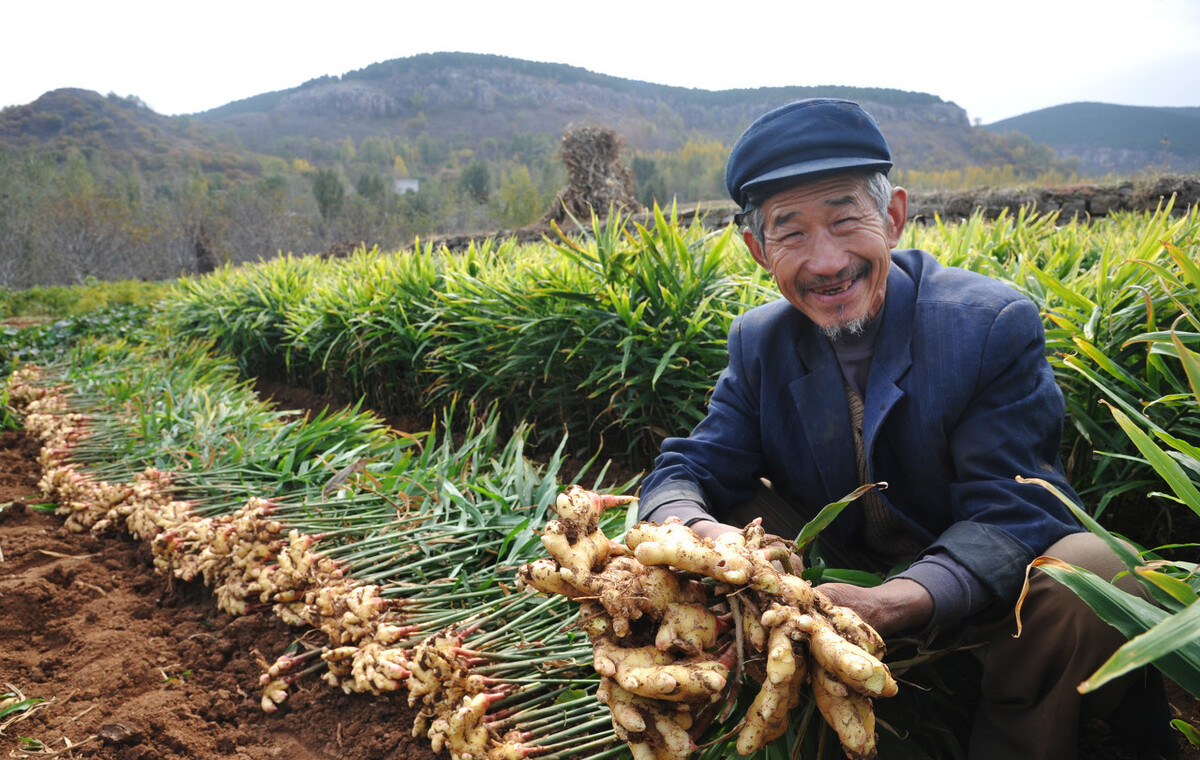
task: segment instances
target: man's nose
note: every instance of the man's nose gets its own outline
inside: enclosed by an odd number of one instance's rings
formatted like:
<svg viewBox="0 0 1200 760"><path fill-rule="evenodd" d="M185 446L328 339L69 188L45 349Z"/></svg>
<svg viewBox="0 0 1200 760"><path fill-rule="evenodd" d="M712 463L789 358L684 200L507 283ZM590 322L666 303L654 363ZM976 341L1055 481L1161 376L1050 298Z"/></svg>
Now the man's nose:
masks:
<svg viewBox="0 0 1200 760"><path fill-rule="evenodd" d="M822 233L815 236L810 247L810 255L807 267L813 275L831 276L843 270L849 262L849 255L834 236L827 233Z"/></svg>

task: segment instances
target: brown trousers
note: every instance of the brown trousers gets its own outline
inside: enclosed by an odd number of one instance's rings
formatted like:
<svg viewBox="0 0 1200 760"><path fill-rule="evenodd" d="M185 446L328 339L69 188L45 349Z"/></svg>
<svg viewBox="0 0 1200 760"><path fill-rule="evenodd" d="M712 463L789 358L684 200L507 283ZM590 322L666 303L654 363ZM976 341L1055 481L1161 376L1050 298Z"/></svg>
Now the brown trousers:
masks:
<svg viewBox="0 0 1200 760"><path fill-rule="evenodd" d="M1029 590L1021 610L1022 633L1016 637L1015 615L1008 615L1000 622L968 633L987 644L977 652L983 667L979 707L971 731L969 757L973 760L1076 758L1080 726L1089 719L1109 717L1142 673L1135 672L1082 696L1076 689L1127 640L1114 628L1105 623L1067 587L1034 568L1030 576ZM1101 539L1090 533L1078 533L1066 537L1049 547L1043 554L1085 568L1110 582L1126 568ZM1141 585L1127 575L1117 582L1118 587L1135 594Z"/></svg>

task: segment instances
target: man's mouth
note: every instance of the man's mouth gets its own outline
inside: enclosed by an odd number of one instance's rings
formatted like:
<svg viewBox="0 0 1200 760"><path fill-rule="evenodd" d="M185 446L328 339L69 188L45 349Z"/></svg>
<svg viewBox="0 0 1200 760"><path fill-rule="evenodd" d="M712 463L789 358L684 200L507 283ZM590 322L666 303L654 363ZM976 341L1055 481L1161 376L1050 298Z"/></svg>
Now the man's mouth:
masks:
<svg viewBox="0 0 1200 760"><path fill-rule="evenodd" d="M841 285L822 289L814 289L811 291L823 296L833 296L846 291L857 281L857 279L853 279Z"/></svg>
<svg viewBox="0 0 1200 760"><path fill-rule="evenodd" d="M851 270L845 270L832 277L823 278L809 283L803 289L808 292L825 297L833 297L850 290L857 282L869 272L870 266L864 266Z"/></svg>

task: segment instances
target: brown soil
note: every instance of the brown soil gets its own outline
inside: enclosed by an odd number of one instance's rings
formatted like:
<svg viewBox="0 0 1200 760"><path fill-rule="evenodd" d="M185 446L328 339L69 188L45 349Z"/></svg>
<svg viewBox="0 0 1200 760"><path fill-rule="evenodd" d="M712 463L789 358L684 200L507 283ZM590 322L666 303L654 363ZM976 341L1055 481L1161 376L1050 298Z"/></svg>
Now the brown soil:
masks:
<svg viewBox="0 0 1200 760"><path fill-rule="evenodd" d="M62 528L62 519L37 510L38 444L18 432L0 434L0 506L0 564L0 691L46 700L33 709L0 718L0 757L101 758L115 760L318 758L425 760L435 757L425 740L410 737L413 714L402 695L378 697L344 694L315 679L302 683L278 712L269 716L260 709L259 657L272 661L300 632L279 622L269 611L235 618L218 611L210 593L200 584L170 584L152 569L148 548L127 537L71 534Z"/></svg>
<svg viewBox="0 0 1200 760"><path fill-rule="evenodd" d="M59 518L38 509L38 444L22 433L0 433L0 691L43 700L33 709L0 717L0 758L51 757L127 760L223 758L257 760L266 758L428 760L434 757L427 740L411 738L412 713L401 693L381 697L346 695L316 679L300 682L278 712L268 715L259 708L261 661L273 661L301 632L278 621L269 611L233 618L218 610L209 591L199 584L171 583L152 569L149 549L126 536L69 533ZM284 409L322 409L329 399L280 385L259 386ZM1175 716L1200 726L1200 702L1175 688L1171 692ZM1086 756L1098 760L1129 757L1106 748L1102 740L1087 742ZM396 429L428 430L427 419L388 417L387 422ZM1197 760L1200 755L1188 748L1180 758Z"/></svg>

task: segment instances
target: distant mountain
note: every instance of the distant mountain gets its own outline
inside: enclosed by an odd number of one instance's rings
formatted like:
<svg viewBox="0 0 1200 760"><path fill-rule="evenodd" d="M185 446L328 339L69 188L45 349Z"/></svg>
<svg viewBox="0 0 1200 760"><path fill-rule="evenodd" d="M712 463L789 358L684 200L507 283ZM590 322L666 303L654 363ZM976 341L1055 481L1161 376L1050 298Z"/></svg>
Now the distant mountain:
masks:
<svg viewBox="0 0 1200 760"><path fill-rule="evenodd" d="M569 123L584 123L614 127L632 149L677 149L690 139L711 139L729 145L754 118L772 108L803 96L845 97L859 101L879 120L902 168L956 169L981 162L980 154L1000 163L1016 153L1015 144L971 127L964 109L930 94L897 90L833 86L742 89L715 91L667 86L613 77L562 64L540 63L492 55L460 53L433 53L382 62L343 75L322 77L291 89L267 93L194 115L197 120L237 135L242 144L262 153L278 153L294 138L355 139L384 134L415 138L420 132L467 146L488 138L507 140L519 134L550 134L556 139Z"/></svg>
<svg viewBox="0 0 1200 760"><path fill-rule="evenodd" d="M1048 144L1062 157L1079 158L1081 172L1094 175L1130 173L1150 169L1190 172L1200 171L1200 107L1141 107L1089 102L1077 102L1052 107L985 125L985 129L997 134L1022 133L1036 142Z"/></svg>
<svg viewBox="0 0 1200 760"><path fill-rule="evenodd" d="M204 171L221 171L230 178L257 175L260 169L258 159L243 148L219 140L206 128L197 128L188 117L168 117L155 113L136 97L102 96L92 90L65 88L45 93L32 103L0 109L0 145L11 149L36 148L63 154L72 147L88 154L100 152L108 163L121 170L135 168L140 171L178 173L196 165Z"/></svg>
<svg viewBox="0 0 1200 760"><path fill-rule="evenodd" d="M233 179L260 175L265 157L303 158L316 167L344 161L330 145L384 136L436 143L443 162L460 150L480 156L514 155L522 141L553 146L569 124L593 124L615 128L632 151L675 151L690 141L728 144L757 116L788 101L809 96L843 97L859 101L879 120L901 170L937 171L1014 166L1018 179L1065 167L1062 157L1077 157L1085 174L1134 173L1163 167L1163 135L1169 140L1167 157L1172 171L1200 170L1200 108L1144 108L1085 103L1057 107L974 128L963 109L932 94L889 89L831 86L709 90L675 87L602 75L577 67L470 53L432 53L382 62L337 76L325 76L286 90L265 93L190 116L163 117L138 100L77 89L54 90L30 104L0 109L0 147L96 151L117 168L135 167L141 171L177 173L195 167ZM432 174L437 168L426 161L421 169Z"/></svg>

